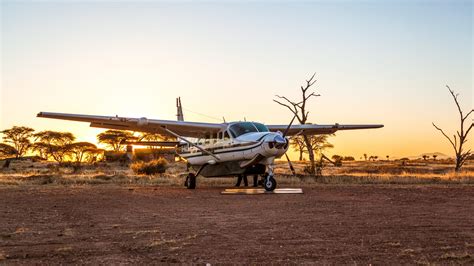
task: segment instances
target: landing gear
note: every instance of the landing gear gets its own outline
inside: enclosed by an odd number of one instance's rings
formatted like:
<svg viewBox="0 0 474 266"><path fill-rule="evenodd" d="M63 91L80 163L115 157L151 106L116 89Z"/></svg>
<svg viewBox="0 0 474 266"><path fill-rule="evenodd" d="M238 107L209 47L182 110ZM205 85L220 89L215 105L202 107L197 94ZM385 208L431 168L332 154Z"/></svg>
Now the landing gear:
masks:
<svg viewBox="0 0 474 266"><path fill-rule="evenodd" d="M273 176L273 167L274 166L270 165L268 167L268 172L263 180L263 185L266 191L272 191L276 188L277 184L277 183Z"/></svg>
<svg viewBox="0 0 474 266"><path fill-rule="evenodd" d="M196 187L196 179L204 168L209 164L204 164L203 166L202 164L196 173L197 174L189 173L186 177L186 181L185 179L184 186L188 189L195 189Z"/></svg>
<svg viewBox="0 0 474 266"><path fill-rule="evenodd" d="M196 177L193 173L189 173L186 178L185 183L186 184L184 184L187 189L195 189L196 187Z"/></svg>
<svg viewBox="0 0 474 266"><path fill-rule="evenodd" d="M264 180L264 184L263 184L266 191L272 191L276 188L277 184L276 180L274 179L272 175L268 175Z"/></svg>

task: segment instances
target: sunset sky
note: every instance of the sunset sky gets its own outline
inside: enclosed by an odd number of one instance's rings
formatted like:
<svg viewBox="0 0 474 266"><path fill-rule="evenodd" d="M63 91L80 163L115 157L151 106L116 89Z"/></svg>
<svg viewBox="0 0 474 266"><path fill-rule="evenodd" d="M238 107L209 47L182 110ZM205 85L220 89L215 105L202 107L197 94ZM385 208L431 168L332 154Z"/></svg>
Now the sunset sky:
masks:
<svg viewBox="0 0 474 266"><path fill-rule="evenodd" d="M186 1L175 3L164 1L8 1L1 1L1 63L0 130L21 124L40 130L48 129L74 132L79 140L95 142L95 135L102 130L90 128L84 123L35 118L39 111L144 117L160 119L176 119L175 97L182 96L186 121L220 122L223 116L229 121L246 119L272 124L286 124L293 118L288 111L272 101L276 93L294 99L300 98L299 86L316 71L318 81L314 89L321 97L311 99L309 103L311 123L380 123L386 125L384 129L340 132L330 140L336 146L329 154L351 155L359 159L364 154L394 157L416 155L427 152L452 153L450 146L430 123L435 122L453 134L458 121L457 110L445 85L449 85L459 93L463 108L467 111L473 107L473 1L308 1L297 3L286 1L236 1L191 3ZM470 139L469 147L474 147L474 138Z"/></svg>

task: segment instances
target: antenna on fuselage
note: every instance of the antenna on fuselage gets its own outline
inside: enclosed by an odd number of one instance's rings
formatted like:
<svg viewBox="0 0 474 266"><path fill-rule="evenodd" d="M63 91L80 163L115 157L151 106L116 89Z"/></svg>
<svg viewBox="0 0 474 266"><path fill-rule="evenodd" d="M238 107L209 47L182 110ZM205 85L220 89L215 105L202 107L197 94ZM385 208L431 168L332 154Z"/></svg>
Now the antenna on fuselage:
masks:
<svg viewBox="0 0 474 266"><path fill-rule="evenodd" d="M177 120L180 121L184 121L184 116L183 114L181 100L179 96L178 98L176 98L177 115Z"/></svg>

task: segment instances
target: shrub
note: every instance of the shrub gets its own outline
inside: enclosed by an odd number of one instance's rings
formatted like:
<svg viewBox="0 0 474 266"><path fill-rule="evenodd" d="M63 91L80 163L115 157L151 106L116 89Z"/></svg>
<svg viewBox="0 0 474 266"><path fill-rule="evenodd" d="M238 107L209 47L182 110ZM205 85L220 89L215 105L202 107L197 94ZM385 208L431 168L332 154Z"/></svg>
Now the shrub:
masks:
<svg viewBox="0 0 474 266"><path fill-rule="evenodd" d="M152 175L155 174L159 173L163 173L167 170L168 163L165 159L161 158L160 159L154 160L148 162L144 162L142 161L135 162L130 166L133 171L138 174Z"/></svg>

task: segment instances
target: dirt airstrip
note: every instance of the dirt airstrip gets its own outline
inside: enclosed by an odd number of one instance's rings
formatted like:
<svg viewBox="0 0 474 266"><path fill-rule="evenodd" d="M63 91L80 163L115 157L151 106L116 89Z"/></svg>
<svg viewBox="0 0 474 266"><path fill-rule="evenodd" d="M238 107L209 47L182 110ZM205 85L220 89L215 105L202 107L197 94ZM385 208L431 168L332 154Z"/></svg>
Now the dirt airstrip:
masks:
<svg viewBox="0 0 474 266"><path fill-rule="evenodd" d="M304 263L310 262L336 264L403 263L474 264L474 186L412 185L321 185L303 188L305 195L221 195L222 188L202 188L192 191L180 188L160 187L132 187L112 185L82 186L47 186L0 187L0 263L48 264L53 263L155 263L165 262L213 263Z"/></svg>

